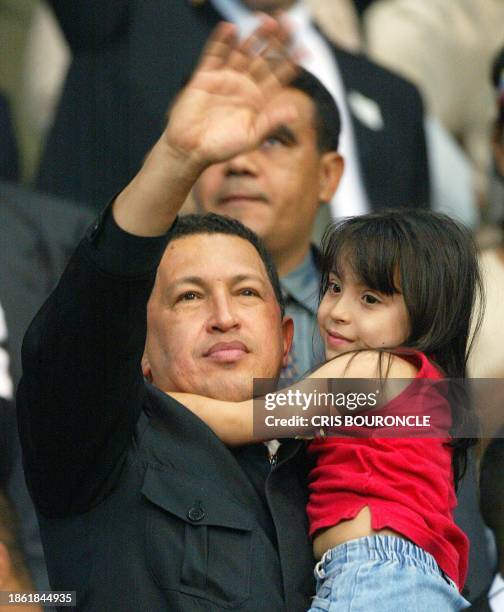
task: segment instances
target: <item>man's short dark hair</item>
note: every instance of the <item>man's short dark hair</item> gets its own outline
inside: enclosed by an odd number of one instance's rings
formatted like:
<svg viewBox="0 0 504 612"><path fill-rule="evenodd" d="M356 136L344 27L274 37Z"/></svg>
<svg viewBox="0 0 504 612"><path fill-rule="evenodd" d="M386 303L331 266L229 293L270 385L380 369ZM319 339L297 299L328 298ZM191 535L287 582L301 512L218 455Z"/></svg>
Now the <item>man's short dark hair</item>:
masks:
<svg viewBox="0 0 504 612"><path fill-rule="evenodd" d="M341 126L340 114L336 103L333 97L319 79L305 69L300 68L296 77L289 85L289 87L299 90L309 97L315 108L315 127L317 135L317 144L320 152L337 151L338 149Z"/></svg>
<svg viewBox="0 0 504 612"><path fill-rule="evenodd" d="M278 275L275 265L271 256L265 247L262 241L253 231L249 229L236 219L212 213L202 215L200 214L192 214L180 216L171 231L169 241L171 241L181 237L200 234L221 234L235 236L239 237L247 241L255 248L261 259L265 267L269 279L281 310L281 316L284 317L285 307Z"/></svg>

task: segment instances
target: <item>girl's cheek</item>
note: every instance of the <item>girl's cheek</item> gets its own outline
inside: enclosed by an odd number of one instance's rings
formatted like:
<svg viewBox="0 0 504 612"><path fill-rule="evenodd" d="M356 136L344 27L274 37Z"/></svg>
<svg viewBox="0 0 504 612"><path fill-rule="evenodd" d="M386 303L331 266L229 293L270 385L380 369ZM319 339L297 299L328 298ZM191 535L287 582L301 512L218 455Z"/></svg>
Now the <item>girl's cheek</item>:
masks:
<svg viewBox="0 0 504 612"><path fill-rule="evenodd" d="M317 312L317 320L319 331L322 332L324 317L325 308L324 304L324 300L325 298L324 297L321 303Z"/></svg>

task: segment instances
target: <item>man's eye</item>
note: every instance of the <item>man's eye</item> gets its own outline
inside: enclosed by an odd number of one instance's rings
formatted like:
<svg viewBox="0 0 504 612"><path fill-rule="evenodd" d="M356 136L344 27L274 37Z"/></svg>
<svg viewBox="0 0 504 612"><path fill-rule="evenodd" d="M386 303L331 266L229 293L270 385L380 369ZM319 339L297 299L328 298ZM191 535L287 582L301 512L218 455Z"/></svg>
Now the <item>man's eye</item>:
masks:
<svg viewBox="0 0 504 612"><path fill-rule="evenodd" d="M196 300L199 296L195 291L187 291L180 295L177 299L177 301L192 301Z"/></svg>
<svg viewBox="0 0 504 612"><path fill-rule="evenodd" d="M258 296L258 292L256 290L249 288L245 288L240 290L240 295L247 296Z"/></svg>
<svg viewBox="0 0 504 612"><path fill-rule="evenodd" d="M264 148L272 148L283 144L283 142L280 137L274 136L270 136L263 141L261 146Z"/></svg>
<svg viewBox="0 0 504 612"><path fill-rule="evenodd" d="M363 297L363 301L367 304L371 305L380 303L380 301L378 298L371 294L365 294Z"/></svg>

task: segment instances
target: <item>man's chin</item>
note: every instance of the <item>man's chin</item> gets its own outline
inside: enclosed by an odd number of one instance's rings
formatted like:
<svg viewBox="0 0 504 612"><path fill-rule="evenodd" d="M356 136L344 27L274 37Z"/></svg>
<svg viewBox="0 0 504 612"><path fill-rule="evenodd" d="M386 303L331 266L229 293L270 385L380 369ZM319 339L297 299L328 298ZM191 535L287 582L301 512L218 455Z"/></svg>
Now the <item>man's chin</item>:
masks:
<svg viewBox="0 0 504 612"><path fill-rule="evenodd" d="M193 369L190 373L186 371L186 375L171 381L165 381L165 384L159 387L167 392L174 391L194 394L219 400L236 402L248 400L253 396L255 379L277 379L280 367L276 367L272 362L266 367L255 367L249 362L236 363L232 366L207 361L206 363L200 363L197 372Z"/></svg>
<svg viewBox="0 0 504 612"><path fill-rule="evenodd" d="M205 393L197 392L203 395L219 400L237 402L244 401L252 398L254 394L254 382L258 380L272 380L277 381L279 374L268 372L258 372L254 375L249 373L241 376L237 372L235 376L228 376L221 374L215 378L206 378L205 384L200 386L205 388Z"/></svg>
<svg viewBox="0 0 504 612"><path fill-rule="evenodd" d="M236 402L244 401L252 398L253 392L253 378L248 378L248 380L226 381L216 381L213 385L211 380L207 382L205 395L214 399L225 401Z"/></svg>

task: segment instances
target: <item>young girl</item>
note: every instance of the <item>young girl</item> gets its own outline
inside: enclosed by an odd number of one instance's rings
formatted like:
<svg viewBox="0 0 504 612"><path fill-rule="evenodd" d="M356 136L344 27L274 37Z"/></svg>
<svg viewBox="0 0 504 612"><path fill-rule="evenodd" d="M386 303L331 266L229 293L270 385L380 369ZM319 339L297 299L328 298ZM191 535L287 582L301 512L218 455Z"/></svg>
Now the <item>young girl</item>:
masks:
<svg viewBox="0 0 504 612"><path fill-rule="evenodd" d="M312 440L308 450L317 462L310 475L308 513L316 563L317 590L310 611L413 610L425 612L434 607L439 611L460 610L470 605L460 594L467 571L468 541L451 516L456 503L455 484L462 473L469 440L450 440L448 424L442 438L332 437ZM309 377L324 378L412 378L412 382L380 411L407 407L411 414L420 405L425 409L426 397L417 398L413 379L464 378L473 305L481 286L473 243L468 234L447 217L430 212L406 210L373 214L348 219L330 228L324 241L321 295L318 322L328 361ZM173 394L201 417L226 444L235 445L254 441L252 434L252 402L229 403L183 394ZM460 428L471 416L462 401L452 411L452 419ZM434 393L426 405L434 409L448 400Z"/></svg>

